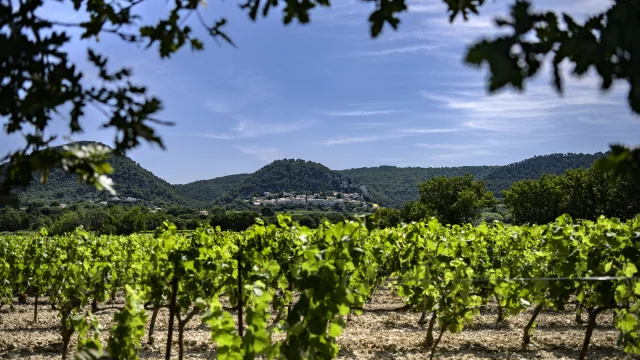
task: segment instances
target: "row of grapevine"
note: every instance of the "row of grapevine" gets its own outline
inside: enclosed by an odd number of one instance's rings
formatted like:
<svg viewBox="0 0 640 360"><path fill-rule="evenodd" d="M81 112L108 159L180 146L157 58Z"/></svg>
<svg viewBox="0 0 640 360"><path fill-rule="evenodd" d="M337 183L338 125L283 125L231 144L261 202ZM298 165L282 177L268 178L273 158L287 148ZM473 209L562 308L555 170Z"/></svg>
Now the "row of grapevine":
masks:
<svg viewBox="0 0 640 360"><path fill-rule="evenodd" d="M391 229L370 229L368 217L356 222L323 225L314 231L298 225L281 215L277 226L258 223L241 234L204 226L191 233L178 233L174 225L166 223L152 235L100 236L79 229L64 236L49 237L44 229L38 236L0 236L0 304L11 304L15 297L34 296L34 321L37 321L38 299L46 297L59 314L65 360L72 337L77 334L79 351L97 356L105 352L115 359L135 359L149 320L148 341L152 343L155 321L161 308L170 310L165 358L172 358L171 343L177 338L179 360L184 356L184 329L196 318L209 326L219 359L234 359L262 357L296 359L311 358L334 359L337 355L336 339L342 331L343 317L363 312L375 289L390 283L393 290L406 301L406 307L423 312L421 323L431 314L424 341L433 354L445 331L461 332L489 302L496 302L500 310L497 321L534 307L533 315L523 334L523 346L528 345L537 315L545 308L562 309L572 304L588 317L581 358L585 358L598 315L607 310L614 312L614 323L620 334L619 343L627 353L639 354L640 281L635 277L640 263L640 217L626 222L613 219L575 222L566 215L545 226L510 227L500 224L474 226L444 226L435 220L401 225ZM126 291L125 307L118 309L106 348L101 344L94 314L109 308L118 291Z"/></svg>

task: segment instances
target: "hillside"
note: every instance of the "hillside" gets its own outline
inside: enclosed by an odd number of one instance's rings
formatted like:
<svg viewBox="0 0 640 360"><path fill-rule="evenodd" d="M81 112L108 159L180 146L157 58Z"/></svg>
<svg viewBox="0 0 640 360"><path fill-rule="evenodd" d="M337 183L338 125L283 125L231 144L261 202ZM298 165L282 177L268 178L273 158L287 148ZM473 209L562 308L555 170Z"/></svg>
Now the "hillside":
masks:
<svg viewBox="0 0 640 360"><path fill-rule="evenodd" d="M462 176L469 172L477 178L483 177L496 167L486 166L473 166L442 168L430 168L410 167L404 168L392 166L379 166L381 167L358 168L338 171L350 178L354 181L365 185L371 196L372 201L388 207L401 207L405 202L416 200L418 196L418 184L434 177L445 176L447 177Z"/></svg>
<svg viewBox="0 0 640 360"><path fill-rule="evenodd" d="M253 173L232 175L180 185L170 185L126 156L114 155L110 161L114 169L113 179L120 198L132 197L157 206L207 206L213 203L226 204L266 192L316 193L334 191L361 193L370 201L390 207L401 207L405 202L417 199L418 195L417 185L433 177L442 176L460 176L469 173L479 180L484 180L490 190L498 196L515 182L525 179L536 179L545 173L560 174L569 169L589 166L604 153L590 154L555 154L538 156L505 166L476 166L431 168L382 166L334 171L321 164L309 161L288 159L274 161ZM62 203L70 203L82 201L103 201L111 197L105 192L98 192L94 188L78 182L76 178L60 170L53 170L46 185L41 185L35 180L30 188L17 191L23 203L58 201Z"/></svg>
<svg viewBox="0 0 640 360"><path fill-rule="evenodd" d="M486 176L481 178L485 181L489 189L493 191L497 196L501 196L501 191L508 188L515 182L527 179L538 179L544 174L552 174L559 175L570 169L582 168L587 168L592 165L594 161L604 156L604 153L600 152L593 154L578 154L574 153L562 154L553 154L533 157L516 163L497 167Z"/></svg>
<svg viewBox="0 0 640 360"><path fill-rule="evenodd" d="M247 176L229 190L219 201L226 203L238 198L247 198L253 195L261 195L265 192L277 192L316 193L331 191L360 192L367 196L366 190L346 176L332 170L321 164L303 160L286 159L274 161L270 164Z"/></svg>
<svg viewBox="0 0 640 360"><path fill-rule="evenodd" d="M221 197L230 191L233 187L237 185L250 175L248 174L238 174L234 175L230 175L207 180L201 180L186 184L180 185L173 185L179 192L185 196L198 201L209 202L213 201Z"/></svg>
<svg viewBox="0 0 640 360"><path fill-rule="evenodd" d="M365 185L370 192L372 200L389 207L401 207L405 202L417 199L419 194L417 185L433 177L444 176L460 176L470 172L476 180L485 180L488 188L499 198L503 189L507 189L515 182L526 179L537 179L543 174L561 174L569 169L584 167L590 167L595 160L603 156L603 153L587 154L570 154L553 154L533 157L520 162L502 166L477 166L438 168L402 168L387 166L343 170L339 172L349 177L355 182Z"/></svg>
<svg viewBox="0 0 640 360"><path fill-rule="evenodd" d="M132 197L158 206L175 205L194 205L195 201L183 195L173 186L142 167L136 162L125 156L114 154L109 161L115 171L111 176L115 184L114 188L117 192L117 196L121 198ZM112 196L105 191L97 191L94 187L78 182L77 178L60 169L52 169L46 185L34 180L29 188L16 190L22 203L57 201L61 203L69 203L92 200L96 202L108 200ZM87 142L78 142L82 144Z"/></svg>

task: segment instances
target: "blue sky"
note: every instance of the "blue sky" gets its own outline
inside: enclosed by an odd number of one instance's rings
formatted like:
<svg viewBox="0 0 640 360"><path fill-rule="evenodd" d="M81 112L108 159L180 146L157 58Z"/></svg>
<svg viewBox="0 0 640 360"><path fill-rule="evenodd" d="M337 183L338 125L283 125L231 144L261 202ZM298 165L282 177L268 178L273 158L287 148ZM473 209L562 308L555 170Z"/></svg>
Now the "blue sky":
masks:
<svg viewBox="0 0 640 360"><path fill-rule="evenodd" d="M412 0L397 33L386 27L381 37L373 41L368 37L367 17L373 5L349 0L334 1L332 9L315 9L311 24L283 26L278 12L252 24L236 2L211 0L203 15L212 22L221 16L229 17L228 33L237 45L237 49L205 38L205 52L193 53L187 49L167 60L160 60L155 50L144 50L106 35L94 47L108 55L113 66L132 66L135 79L164 101L165 109L159 117L177 123L172 127L157 127L167 146L166 152L146 144L128 154L138 163L173 184L256 170L275 159L294 158L316 161L334 169L384 165L434 167L444 166L509 164L538 154L605 151L611 142L636 143L640 122L626 104L626 85L617 82L612 91L602 95L597 78L588 75L582 79L568 78L565 96L560 97L551 89L549 67L527 87L524 95L509 91L489 96L485 90L486 70L470 68L461 62L466 47L476 39L497 33L491 21L495 15L506 15L511 0L490 1L481 10L482 16L449 24L442 0ZM583 17L607 7L609 1L597 0L534 1L537 8L564 11ZM85 132L70 139L113 142L114 132L98 129L102 115L89 111L84 121ZM75 42L69 49L72 57L91 72L85 60L86 42ZM21 145L20 138L0 133L0 155ZM166 10L165 2L151 1L142 14L150 21ZM73 19L66 7L53 4L47 11L50 16ZM64 132L64 123L60 120L53 128ZM202 33L196 21L192 27Z"/></svg>

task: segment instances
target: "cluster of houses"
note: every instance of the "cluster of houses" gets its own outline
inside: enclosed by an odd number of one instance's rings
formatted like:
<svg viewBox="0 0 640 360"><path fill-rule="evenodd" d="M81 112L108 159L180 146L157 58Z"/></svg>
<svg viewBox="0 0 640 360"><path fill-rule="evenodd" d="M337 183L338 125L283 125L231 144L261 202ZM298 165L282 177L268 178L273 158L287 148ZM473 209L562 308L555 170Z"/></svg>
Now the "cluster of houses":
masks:
<svg viewBox="0 0 640 360"><path fill-rule="evenodd" d="M281 194L274 194L269 192L265 192L263 197L253 197L253 206L271 206L291 204L331 205L339 204L338 205L350 204L356 206L362 206L367 207L367 204L359 193L343 193L333 192L333 196L323 196L319 194L307 195L297 195L285 192L280 195Z"/></svg>

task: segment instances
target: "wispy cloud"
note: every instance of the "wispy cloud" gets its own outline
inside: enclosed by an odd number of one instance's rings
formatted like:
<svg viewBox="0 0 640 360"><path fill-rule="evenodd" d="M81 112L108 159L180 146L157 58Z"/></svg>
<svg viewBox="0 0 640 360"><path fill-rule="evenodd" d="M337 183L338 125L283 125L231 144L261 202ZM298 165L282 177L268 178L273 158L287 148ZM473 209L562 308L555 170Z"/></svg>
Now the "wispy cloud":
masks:
<svg viewBox="0 0 640 360"><path fill-rule="evenodd" d="M479 91L450 91L444 94L421 91L420 95L426 99L435 103L464 117L463 126L468 128L500 132L531 132L536 130L553 128L557 126L559 121L571 121L579 116L590 117L597 113L603 114L610 110L621 106L621 101L617 99L606 98L593 89L587 89L575 87L567 90L564 97L558 97L547 84L534 84L527 90L525 95L512 92L506 92L495 95L489 95Z"/></svg>
<svg viewBox="0 0 640 360"><path fill-rule="evenodd" d="M326 146L341 145L359 143L363 143L402 138L412 136L417 136L423 134L433 134L459 131L462 129L430 129L426 128L422 129L417 129L413 128L411 129L401 129L390 132L366 135L348 136L332 138L322 141L322 144Z"/></svg>
<svg viewBox="0 0 640 360"><path fill-rule="evenodd" d="M220 74L220 79L218 89L207 94L203 103L204 107L214 113L233 113L241 110L248 105L263 102L275 96L278 91L276 85L263 77L246 71L240 71L233 69L228 69Z"/></svg>
<svg viewBox="0 0 640 360"><path fill-rule="evenodd" d="M411 134L428 134L445 133L449 133L463 131L467 129L457 128L406 128L408 129L403 129L399 130L400 133Z"/></svg>
<svg viewBox="0 0 640 360"><path fill-rule="evenodd" d="M333 111L329 111L324 113L329 116L350 117L361 117L379 115L389 114L399 112L398 110L393 110L389 109L383 110L366 110L353 110Z"/></svg>
<svg viewBox="0 0 640 360"><path fill-rule="evenodd" d="M312 124L312 121L299 121L288 123L263 123L252 121L238 121L236 127L232 128L230 132L224 133L192 133L191 135L207 138L221 140L230 140L248 138L255 138L270 135L283 134L299 130Z"/></svg>
<svg viewBox="0 0 640 360"><path fill-rule="evenodd" d="M364 51L358 51L353 53L354 55L361 56L383 56L404 54L424 52L431 52L440 48L440 45L431 45L422 44L418 45L413 45L383 49L378 50Z"/></svg>
<svg viewBox="0 0 640 360"><path fill-rule="evenodd" d="M322 144L326 146L341 145L359 143L375 142L376 141L392 139L405 137L408 135L406 134L392 133L394 134L387 134L367 135L363 136L341 137L334 138L323 140Z"/></svg>
<svg viewBox="0 0 640 360"><path fill-rule="evenodd" d="M442 150L470 150L490 148L498 148L521 147L524 145L537 144L563 139L574 134L575 133L556 133L556 134L536 136L529 136L522 138L507 140L484 139L476 143L471 142L474 140L468 140L464 143L416 143L414 146L427 149Z"/></svg>
<svg viewBox="0 0 640 360"><path fill-rule="evenodd" d="M239 150L245 154L253 156L266 163L268 163L281 158L281 153L279 149L272 147L267 147L256 145L252 145L250 146L234 146Z"/></svg>

